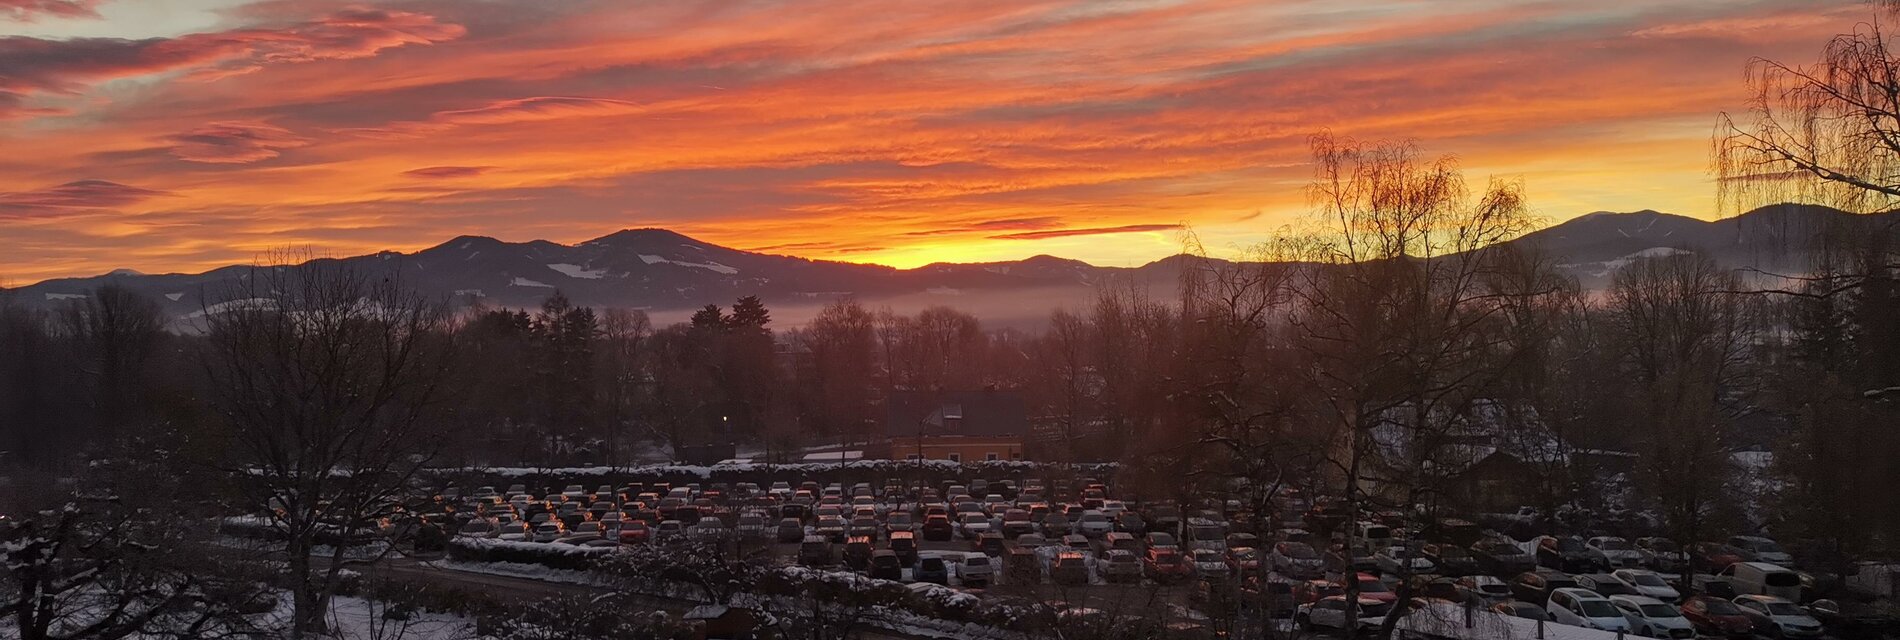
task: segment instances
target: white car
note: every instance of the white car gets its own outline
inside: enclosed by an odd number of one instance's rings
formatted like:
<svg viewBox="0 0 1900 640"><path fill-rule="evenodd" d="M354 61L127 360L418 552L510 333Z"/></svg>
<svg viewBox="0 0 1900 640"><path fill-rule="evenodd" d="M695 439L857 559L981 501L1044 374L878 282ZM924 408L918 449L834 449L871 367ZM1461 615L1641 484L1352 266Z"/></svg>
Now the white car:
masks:
<svg viewBox="0 0 1900 640"><path fill-rule="evenodd" d="M1611 603L1624 614L1625 618L1637 635L1655 638L1680 639L1685 640L1695 638L1697 633L1692 623L1684 617L1677 607L1652 597L1621 595L1610 597Z"/></svg>
<svg viewBox="0 0 1900 640"><path fill-rule="evenodd" d="M1230 569L1223 554L1217 551L1205 549L1195 549L1191 556L1192 565L1196 575L1203 578L1222 579L1228 577Z"/></svg>
<svg viewBox="0 0 1900 640"><path fill-rule="evenodd" d="M1083 535L1092 538L1099 538L1114 530L1114 523L1104 512L1096 510L1088 510L1083 512L1075 524L1075 529Z"/></svg>
<svg viewBox="0 0 1900 640"><path fill-rule="evenodd" d="M964 538L975 539L986 533L991 532L992 524L988 517L980 513L963 513L959 525Z"/></svg>
<svg viewBox="0 0 1900 640"><path fill-rule="evenodd" d="M1309 630L1319 627L1344 631L1349 625L1357 629L1371 627L1376 628L1383 620L1391 606L1376 599L1360 598L1358 602L1356 624L1347 625L1347 602L1343 596L1336 595L1323 598L1315 602L1300 605L1296 611L1296 621L1300 626Z"/></svg>
<svg viewBox="0 0 1900 640"><path fill-rule="evenodd" d="M1586 546L1597 551L1603 555L1613 569L1618 568L1633 568L1641 566L1647 559L1647 555L1637 549L1626 539L1614 536L1597 536L1586 541Z"/></svg>
<svg viewBox="0 0 1900 640"><path fill-rule="evenodd" d="M1546 609L1554 621L1559 623L1614 632L1629 632L1632 626L1620 610L1608 599L1589 590L1580 588L1559 588L1550 593Z"/></svg>
<svg viewBox="0 0 1900 640"><path fill-rule="evenodd" d="M965 585L973 583L986 583L994 576L995 566L989 557L982 554L967 554L956 568L960 582Z"/></svg>
<svg viewBox="0 0 1900 640"><path fill-rule="evenodd" d="M1621 569L1611 573L1618 581L1640 594L1666 602L1674 602L1681 599L1681 594L1664 580L1655 572L1639 569Z"/></svg>
<svg viewBox="0 0 1900 640"><path fill-rule="evenodd" d="M582 485L567 485L560 495L567 500L578 500L587 496L587 492Z"/></svg>
<svg viewBox="0 0 1900 640"><path fill-rule="evenodd" d="M1781 638L1820 638L1823 634L1822 625L1802 608L1783 598L1760 595L1744 595L1733 598L1733 603L1757 625L1757 629L1772 626L1776 633L1772 634Z"/></svg>
<svg viewBox="0 0 1900 640"><path fill-rule="evenodd" d="M1400 545L1394 545L1383 549L1375 555L1374 560L1380 570L1389 575L1409 574L1414 575L1429 573L1435 571L1435 565L1431 560L1422 556L1419 552Z"/></svg>
<svg viewBox="0 0 1900 640"><path fill-rule="evenodd" d="M1744 550L1753 555L1752 561L1763 562L1783 566L1793 566L1794 558L1779 546L1777 542L1770 538L1759 536L1734 536L1729 539L1728 544Z"/></svg>

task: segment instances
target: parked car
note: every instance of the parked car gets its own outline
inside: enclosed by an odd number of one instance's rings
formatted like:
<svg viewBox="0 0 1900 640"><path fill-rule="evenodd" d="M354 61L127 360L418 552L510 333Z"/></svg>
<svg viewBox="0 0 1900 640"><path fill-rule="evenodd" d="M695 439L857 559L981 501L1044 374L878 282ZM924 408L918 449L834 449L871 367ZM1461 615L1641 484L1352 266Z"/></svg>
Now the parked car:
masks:
<svg viewBox="0 0 1900 640"><path fill-rule="evenodd" d="M1748 561L1760 562L1778 565L1785 567L1794 565L1794 557L1781 548L1777 542L1770 538L1759 536L1738 535L1728 539L1727 544L1746 553Z"/></svg>
<svg viewBox="0 0 1900 640"><path fill-rule="evenodd" d="M1690 640L1696 636L1696 629L1677 607L1652 597L1637 595L1619 595L1609 597L1610 602L1621 611L1635 634L1645 637Z"/></svg>
<svg viewBox="0 0 1900 640"><path fill-rule="evenodd" d="M996 567L991 557L983 554L970 554L965 556L962 562L957 565L957 574L962 585L968 587L979 587L987 585L994 575Z"/></svg>
<svg viewBox="0 0 1900 640"><path fill-rule="evenodd" d="M621 544L638 544L650 541L652 530L644 521L636 520L628 520L622 522L616 535Z"/></svg>
<svg viewBox="0 0 1900 640"><path fill-rule="evenodd" d="M1791 601L1800 600L1802 592L1802 579L1798 573L1774 564L1763 562L1736 562L1722 569L1717 575L1728 580L1737 594L1750 594L1774 596Z"/></svg>
<svg viewBox="0 0 1900 640"><path fill-rule="evenodd" d="M1636 593L1666 602L1675 602L1681 599L1680 592L1670 585L1655 572L1641 569L1620 569L1610 574L1617 580Z"/></svg>
<svg viewBox="0 0 1900 640"><path fill-rule="evenodd" d="M887 549L873 551L870 562L869 578L897 581L902 580L902 570L903 564L895 552Z"/></svg>
<svg viewBox="0 0 1900 640"><path fill-rule="evenodd" d="M1717 597L1706 595L1691 596L1679 607L1685 618L1691 622L1701 636L1745 638L1753 635L1755 622L1731 601Z"/></svg>
<svg viewBox="0 0 1900 640"><path fill-rule="evenodd" d="M1573 576L1580 588L1587 589L1600 595L1606 597L1621 595L1642 595L1640 592L1624 584L1611 574L1597 573L1599 574L1580 574Z"/></svg>
<svg viewBox="0 0 1900 640"><path fill-rule="evenodd" d="M853 536L846 542L843 552L843 562L848 568L858 571L864 571L868 570L874 550L871 538L864 536Z"/></svg>
<svg viewBox="0 0 1900 640"><path fill-rule="evenodd" d="M1248 547L1230 548L1226 555L1231 575L1239 577L1255 576L1263 574L1260 552L1256 548Z"/></svg>
<svg viewBox="0 0 1900 640"><path fill-rule="evenodd" d="M1148 529L1148 525L1141 515L1132 511L1123 511L1114 516L1114 525L1116 530L1138 536L1144 535Z"/></svg>
<svg viewBox="0 0 1900 640"><path fill-rule="evenodd" d="M518 522L504 524L498 527L497 539L505 541L526 541L532 538L533 533L526 523Z"/></svg>
<svg viewBox="0 0 1900 640"><path fill-rule="evenodd" d="M1053 512L1043 516L1041 529L1043 535L1054 538L1069 535L1072 529L1071 523L1065 515Z"/></svg>
<svg viewBox="0 0 1900 640"><path fill-rule="evenodd" d="M1273 570L1286 576L1298 579L1307 578L1316 578L1325 571L1325 562L1311 546L1303 542L1280 542L1275 545L1269 557L1269 562Z"/></svg>
<svg viewBox="0 0 1900 640"><path fill-rule="evenodd" d="M1478 571L1487 575L1500 576L1513 576L1536 569L1536 558L1521 546L1507 539L1497 538L1489 538L1476 543L1470 548L1477 563Z"/></svg>
<svg viewBox="0 0 1900 640"><path fill-rule="evenodd" d="M1548 622L1552 620L1548 612L1543 608L1533 603L1514 600L1494 604L1490 610L1499 613L1521 618Z"/></svg>
<svg viewBox="0 0 1900 640"><path fill-rule="evenodd" d="M1629 632L1631 628L1630 622L1624 617L1622 612L1606 598L1589 590L1580 588L1561 588L1552 590L1548 596L1546 607L1553 620L1559 623L1613 632Z"/></svg>
<svg viewBox="0 0 1900 640"><path fill-rule="evenodd" d="M1734 563L1744 561L1744 552L1728 545L1714 542L1699 542L1690 546L1687 552L1689 560L1689 568L1699 572L1716 573Z"/></svg>
<svg viewBox="0 0 1900 640"><path fill-rule="evenodd" d="M896 511L888 514L884 522L884 526L887 534L900 531L913 532L916 530L916 525L910 512L905 511Z"/></svg>
<svg viewBox="0 0 1900 640"><path fill-rule="evenodd" d="M1206 580L1224 580L1230 577L1230 569L1223 552L1211 549L1194 549L1191 553L1190 559L1196 576Z"/></svg>
<svg viewBox="0 0 1900 640"><path fill-rule="evenodd" d="M1572 573L1603 571L1609 570L1609 564L1602 554L1586 546L1582 540L1571 536L1542 536L1536 540L1536 552L1538 564L1544 567Z"/></svg>
<svg viewBox="0 0 1900 640"><path fill-rule="evenodd" d="M815 523L813 531L817 535L821 536L834 543L843 543L848 535L849 526L841 516L829 515L819 517Z"/></svg>
<svg viewBox="0 0 1900 640"><path fill-rule="evenodd" d="M916 563L919 548L914 533L900 531L890 534L888 541L889 549L896 553L906 566Z"/></svg>
<svg viewBox="0 0 1900 640"><path fill-rule="evenodd" d="M1178 543L1173 535L1162 531L1151 531L1146 534L1148 549L1160 548L1179 549Z"/></svg>
<svg viewBox="0 0 1900 640"><path fill-rule="evenodd" d="M1370 598L1388 604L1396 602L1396 594L1381 580L1377 577L1367 573L1356 573L1357 587L1361 598Z"/></svg>
<svg viewBox="0 0 1900 640"><path fill-rule="evenodd" d="M1380 571L1388 575L1415 575L1435 572L1431 561L1406 546L1394 545L1383 548L1373 558Z"/></svg>
<svg viewBox="0 0 1900 640"><path fill-rule="evenodd" d="M1357 609L1350 612L1345 595L1326 597L1312 603L1300 605L1296 611L1295 622L1304 629L1311 631L1323 628L1354 635L1362 628L1376 628L1390 609L1391 603L1365 597L1358 598Z"/></svg>
<svg viewBox="0 0 1900 640"><path fill-rule="evenodd" d="M1078 533L1091 538L1098 538L1114 530L1114 524L1106 514L1097 510L1087 510L1082 513L1075 523L1074 527Z"/></svg>
<svg viewBox="0 0 1900 640"><path fill-rule="evenodd" d="M805 535L804 528L800 521L795 518L784 518L779 521L776 530L776 540L781 543L787 543L800 542Z"/></svg>
<svg viewBox="0 0 1900 640"><path fill-rule="evenodd" d="M1051 562L1050 569L1051 578L1058 584L1069 585L1086 585L1089 581L1089 572L1086 558L1082 553L1070 551L1063 551L1056 554Z"/></svg>
<svg viewBox="0 0 1900 640"><path fill-rule="evenodd" d="M1751 594L1736 596L1732 601L1746 617L1750 619L1755 633L1772 638L1819 638L1824 632L1821 623L1801 607L1785 599L1773 596Z"/></svg>
<svg viewBox="0 0 1900 640"><path fill-rule="evenodd" d="M1624 538L1613 536L1597 536L1586 540L1586 546L1603 556L1612 569L1642 567L1648 556Z"/></svg>
<svg viewBox="0 0 1900 640"><path fill-rule="evenodd" d="M1003 513L1002 533L1007 537L1013 539L1025 534L1035 533L1038 529L1037 525L1031 518L1030 512L1022 509L1009 509Z"/></svg>
<svg viewBox="0 0 1900 640"><path fill-rule="evenodd" d="M1132 552L1124 549L1110 549L1104 553L1103 571L1105 579L1111 582L1139 582L1143 574L1144 569L1141 559Z"/></svg>
<svg viewBox="0 0 1900 640"><path fill-rule="evenodd" d="M1463 601L1479 605L1488 606L1511 598L1511 586L1503 580L1490 576L1470 575L1457 578L1456 585Z"/></svg>
<svg viewBox="0 0 1900 640"><path fill-rule="evenodd" d="M857 516L851 519L848 532L849 536L860 536L875 539L883 526L874 516Z"/></svg>
<svg viewBox="0 0 1900 640"><path fill-rule="evenodd" d="M1634 546L1645 555L1644 566L1655 571L1670 573L1682 572L1688 568L1687 556L1673 540L1660 537L1641 537L1634 540Z"/></svg>
<svg viewBox="0 0 1900 640"><path fill-rule="evenodd" d="M1295 585L1292 590L1292 600L1297 604L1311 603L1330 596L1343 595L1345 591L1343 585L1330 580L1317 579L1303 581Z"/></svg>
<svg viewBox="0 0 1900 640"><path fill-rule="evenodd" d="M1469 575L1478 572L1478 564L1474 555L1466 548L1453 544L1432 543L1424 545L1419 549L1420 556L1432 562L1436 574L1455 577Z"/></svg>
<svg viewBox="0 0 1900 640"><path fill-rule="evenodd" d="M991 523L988 517L980 513L964 513L961 520L958 524L964 538L973 540L990 531Z"/></svg>
<svg viewBox="0 0 1900 640"><path fill-rule="evenodd" d="M817 567L830 566L835 563L833 552L832 542L827 537L819 535L811 535L805 537L801 542L798 556L799 564L806 566Z"/></svg>
<svg viewBox="0 0 1900 640"><path fill-rule="evenodd" d="M534 541L546 543L554 541L566 535L566 529L564 524L558 520L549 520L537 526L534 531Z"/></svg>
<svg viewBox="0 0 1900 640"><path fill-rule="evenodd" d="M1163 584L1181 581L1193 575L1193 570L1179 550L1171 546L1152 546L1148 549L1144 562L1144 568L1151 579Z"/></svg>
<svg viewBox="0 0 1900 640"><path fill-rule="evenodd" d="M921 554L913 574L913 582L928 582L947 586L949 579L949 567L942 556L934 554Z"/></svg>
<svg viewBox="0 0 1900 640"><path fill-rule="evenodd" d="M921 527L922 538L927 541L949 541L954 537L955 527L951 522L947 514L928 515Z"/></svg>
<svg viewBox="0 0 1900 640"><path fill-rule="evenodd" d="M1551 592L1557 589L1577 587L1577 583L1570 575L1547 569L1541 569L1520 574L1511 581L1511 588L1514 598L1541 606L1545 605Z"/></svg>

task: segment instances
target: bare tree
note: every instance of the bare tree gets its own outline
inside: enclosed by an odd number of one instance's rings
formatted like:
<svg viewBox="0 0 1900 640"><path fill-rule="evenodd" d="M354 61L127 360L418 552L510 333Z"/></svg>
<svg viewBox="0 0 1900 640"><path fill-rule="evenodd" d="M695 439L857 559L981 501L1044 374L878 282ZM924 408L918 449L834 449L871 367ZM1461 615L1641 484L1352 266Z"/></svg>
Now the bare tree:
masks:
<svg viewBox="0 0 1900 640"><path fill-rule="evenodd" d="M1307 265L1290 285L1292 345L1304 353L1306 384L1331 437L1326 460L1342 481L1349 524L1367 503L1405 508L1438 491L1432 462L1453 432L1473 419L1478 406L1487 403L1513 352L1495 329L1511 298L1538 292L1492 286L1510 246L1501 244L1531 227L1520 184L1495 180L1473 199L1453 158L1422 159L1413 144L1363 144L1322 134L1312 139L1317 171L1310 192L1325 230L1301 246ZM1401 581L1396 605L1381 626L1381 637L1390 637L1397 621L1407 613L1409 581ZM1356 606L1357 580L1346 580L1348 608Z"/></svg>
<svg viewBox="0 0 1900 640"><path fill-rule="evenodd" d="M1640 259L1617 271L1609 295L1609 311L1619 347L1618 372L1623 376L1645 422L1638 441L1643 462L1639 473L1648 493L1657 497L1669 535L1686 544L1698 540L1730 474L1725 428L1741 410L1748 330L1736 277L1705 256L1683 252L1667 257Z"/></svg>
<svg viewBox="0 0 1900 640"><path fill-rule="evenodd" d="M294 608L293 638L323 630L325 613L348 560L345 541L399 513L412 480L441 443L441 424L429 415L451 361L448 317L441 305L418 297L396 280L368 275L340 262L316 261L299 266L258 266L237 281L224 302L203 308L204 360L209 392L226 433L229 469L242 503L249 511L266 514L282 538ZM326 566L319 566L312 557L322 541L331 540Z"/></svg>

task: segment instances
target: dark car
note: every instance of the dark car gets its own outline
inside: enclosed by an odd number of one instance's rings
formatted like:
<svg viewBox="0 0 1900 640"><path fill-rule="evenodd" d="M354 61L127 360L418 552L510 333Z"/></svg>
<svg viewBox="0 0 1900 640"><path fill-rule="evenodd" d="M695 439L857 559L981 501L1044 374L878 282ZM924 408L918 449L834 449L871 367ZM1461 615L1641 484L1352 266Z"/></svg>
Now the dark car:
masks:
<svg viewBox="0 0 1900 640"><path fill-rule="evenodd" d="M1576 580L1567 574L1547 569L1540 569L1536 571L1522 573L1510 581L1512 596L1518 600L1542 606L1547 602L1550 592L1556 589L1578 587Z"/></svg>
<svg viewBox="0 0 1900 640"><path fill-rule="evenodd" d="M1001 532L1005 536L1012 539L1025 534L1035 533L1038 528L1029 511L1021 509L1010 509L1004 512Z"/></svg>
<svg viewBox="0 0 1900 640"><path fill-rule="evenodd" d="M1478 560L1468 549L1452 544L1424 544L1420 552L1421 556L1430 561L1440 575L1460 577L1478 572Z"/></svg>
<svg viewBox="0 0 1900 640"><path fill-rule="evenodd" d="M918 548L915 534L905 531L898 531L890 534L888 541L889 549L895 553L905 565L914 564L917 558Z"/></svg>
<svg viewBox="0 0 1900 640"><path fill-rule="evenodd" d="M919 558L914 574L914 582L928 582L943 585L947 585L949 577L949 570L948 565L940 556L924 556Z"/></svg>
<svg viewBox="0 0 1900 640"><path fill-rule="evenodd" d="M800 546L799 555L799 564L807 566L818 567L829 566L835 563L832 544L826 537L815 535L805 537Z"/></svg>
<svg viewBox="0 0 1900 640"><path fill-rule="evenodd" d="M1116 531L1132 534L1138 537L1144 535L1148 529L1148 525L1140 515L1132 511L1124 511L1116 515L1114 526Z"/></svg>
<svg viewBox="0 0 1900 640"><path fill-rule="evenodd" d="M778 523L776 534L777 541L781 543L793 543L800 542L804 536L804 529L800 521L794 518L784 518Z"/></svg>
<svg viewBox="0 0 1900 640"><path fill-rule="evenodd" d="M1492 606L1491 610L1495 612L1526 619L1549 622L1553 620L1544 607L1529 602L1519 601L1506 601Z"/></svg>
<svg viewBox="0 0 1900 640"><path fill-rule="evenodd" d="M868 569L874 550L870 536L854 536L849 539L845 545L843 553L843 561L846 566L854 570L863 571Z"/></svg>
<svg viewBox="0 0 1900 640"><path fill-rule="evenodd" d="M1708 595L1699 595L1689 598L1679 606L1684 617L1690 621L1700 635L1719 637L1744 638L1752 636L1754 624L1738 607L1728 600Z"/></svg>
<svg viewBox="0 0 1900 640"><path fill-rule="evenodd" d="M874 551L871 556L870 561L869 577L876 579L891 580L896 581L902 579L902 562L895 552L887 549Z"/></svg>
<svg viewBox="0 0 1900 640"><path fill-rule="evenodd" d="M1150 547L1144 559L1144 569L1150 579L1163 584L1184 580L1193 575L1193 568L1179 551L1173 548Z"/></svg>
<svg viewBox="0 0 1900 640"><path fill-rule="evenodd" d="M1543 567L1572 573L1609 571L1608 561L1600 553L1591 549L1579 538L1568 536L1550 536L1539 539L1536 551L1538 564Z"/></svg>

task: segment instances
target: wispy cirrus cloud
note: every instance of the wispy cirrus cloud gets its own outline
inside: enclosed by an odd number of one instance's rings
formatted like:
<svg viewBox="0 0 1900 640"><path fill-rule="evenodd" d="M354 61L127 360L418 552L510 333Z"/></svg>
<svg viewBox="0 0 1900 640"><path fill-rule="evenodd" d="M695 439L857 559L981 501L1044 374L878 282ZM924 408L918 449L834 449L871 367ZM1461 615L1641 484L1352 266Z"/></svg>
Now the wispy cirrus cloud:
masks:
<svg viewBox="0 0 1900 640"><path fill-rule="evenodd" d="M568 118L622 115L639 112L642 106L635 102L606 98L567 96L537 96L496 101L477 107L439 111L422 120L393 122L379 127L346 128L339 131L374 138L412 138L461 126L527 123Z"/></svg>
<svg viewBox="0 0 1900 640"><path fill-rule="evenodd" d="M466 30L459 25L441 22L426 14L352 7L313 20L276 25L267 25L165 38L130 39L97 37L54 39L25 36L0 37L0 95L11 95L16 99L46 94L74 95L90 84L118 78L182 71L189 78L203 80L251 73L267 66L369 57L389 48L436 43L462 37Z"/></svg>
<svg viewBox="0 0 1900 640"><path fill-rule="evenodd" d="M97 6L104 0L0 0L0 17L20 22L32 22L41 17L66 18L98 18Z"/></svg>
<svg viewBox="0 0 1900 640"><path fill-rule="evenodd" d="M461 166L445 165L411 169L403 172L404 176L423 179L444 179L467 178L481 175L494 168L493 166Z"/></svg>
<svg viewBox="0 0 1900 640"><path fill-rule="evenodd" d="M1184 229L1184 224L1139 224L1110 227L1080 228L1022 232L989 236L990 239L1003 240L1035 240L1081 236L1106 235L1145 232L1170 231Z"/></svg>
<svg viewBox="0 0 1900 640"><path fill-rule="evenodd" d="M296 134L284 128L261 122L243 121L210 123L183 133L168 136L172 155L187 161L218 164L240 164L256 162L278 157L283 150L305 146L311 143L310 139Z"/></svg>
<svg viewBox="0 0 1900 640"><path fill-rule="evenodd" d="M142 188L100 179L85 179L28 191L0 193L0 220L9 219L50 218L91 211L113 209L140 203L153 198L174 195L169 192Z"/></svg>

